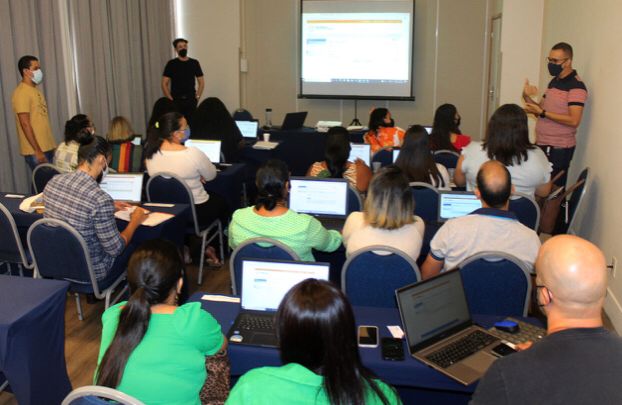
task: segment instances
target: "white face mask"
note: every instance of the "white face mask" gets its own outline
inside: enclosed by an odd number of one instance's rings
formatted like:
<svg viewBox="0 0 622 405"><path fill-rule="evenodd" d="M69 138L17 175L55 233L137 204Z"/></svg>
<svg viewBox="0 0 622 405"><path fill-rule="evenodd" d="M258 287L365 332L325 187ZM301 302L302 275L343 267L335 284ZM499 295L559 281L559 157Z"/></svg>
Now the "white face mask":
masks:
<svg viewBox="0 0 622 405"><path fill-rule="evenodd" d="M43 74L41 69L36 69L38 70L33 71L32 81L36 84L40 84L42 82L43 78Z"/></svg>

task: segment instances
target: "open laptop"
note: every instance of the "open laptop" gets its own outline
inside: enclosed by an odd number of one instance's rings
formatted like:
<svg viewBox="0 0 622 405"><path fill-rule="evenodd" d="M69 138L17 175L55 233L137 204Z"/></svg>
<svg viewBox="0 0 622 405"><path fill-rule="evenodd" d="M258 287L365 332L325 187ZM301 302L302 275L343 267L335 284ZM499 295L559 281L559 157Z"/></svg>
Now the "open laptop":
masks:
<svg viewBox="0 0 622 405"><path fill-rule="evenodd" d="M298 129L302 128L306 119L308 112L304 111L300 112L287 113L284 118L283 122L281 126L274 126L271 128L282 130L291 130Z"/></svg>
<svg viewBox="0 0 622 405"><path fill-rule="evenodd" d="M477 198L473 192L447 191L439 191L438 222L444 222L450 219L470 214L472 212L482 207L481 201Z"/></svg>
<svg viewBox="0 0 622 405"><path fill-rule="evenodd" d="M244 143L251 143L257 140L258 128L258 121L235 121L235 122L243 137Z"/></svg>
<svg viewBox="0 0 622 405"><path fill-rule="evenodd" d="M144 175L143 173L125 173L121 174L117 173L110 173L102 178L100 185L100 188L111 196L114 200L135 203L140 203L141 201L142 190Z"/></svg>
<svg viewBox="0 0 622 405"><path fill-rule="evenodd" d="M220 162L221 158L221 140L204 140L190 139L185 142L185 146L190 147L194 147L198 149L202 152L208 157L211 162L215 164Z"/></svg>
<svg viewBox="0 0 622 405"><path fill-rule="evenodd" d="M502 344L501 339L489 333L484 329L472 323L460 273L457 269L440 274L433 278L398 289L396 295L401 319L410 353L415 358L463 384L468 385L481 378L498 356L492 350Z"/></svg>
<svg viewBox="0 0 622 405"><path fill-rule="evenodd" d="M242 275L241 310L229 331L227 337L233 343L273 347L278 347L274 318L279 305L286 293L294 286L305 279L312 278L324 280L329 280L329 263L284 261L256 259L242 259Z"/></svg>
<svg viewBox="0 0 622 405"><path fill-rule="evenodd" d="M351 149L350 154L347 160L354 163L357 158L362 160L367 166L370 166L370 159L371 151L370 146L372 145L367 144L351 143Z"/></svg>
<svg viewBox="0 0 622 405"><path fill-rule="evenodd" d="M342 230L347 215L348 193L348 181L345 179L321 178L299 177L290 177L289 208L296 212L309 214L315 217L328 229Z"/></svg>

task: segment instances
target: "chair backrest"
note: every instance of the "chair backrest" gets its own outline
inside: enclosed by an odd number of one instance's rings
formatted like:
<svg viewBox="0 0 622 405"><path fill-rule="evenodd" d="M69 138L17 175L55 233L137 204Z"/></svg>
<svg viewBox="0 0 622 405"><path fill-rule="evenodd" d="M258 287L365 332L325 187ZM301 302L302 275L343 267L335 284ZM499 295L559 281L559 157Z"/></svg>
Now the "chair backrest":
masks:
<svg viewBox="0 0 622 405"><path fill-rule="evenodd" d="M438 212L439 194L437 189L430 184L422 182L411 182L410 185L415 203L415 207L414 214L419 216L425 221L438 221Z"/></svg>
<svg viewBox="0 0 622 405"><path fill-rule="evenodd" d="M463 261L459 266L470 311L475 314L507 316L527 316L531 291L531 270L529 266L514 256L501 252L482 252Z"/></svg>
<svg viewBox="0 0 622 405"><path fill-rule="evenodd" d="M540 209L537 203L531 196L521 193L513 193L509 203L509 210L515 213L519 221L524 225L534 230L538 229L540 217Z"/></svg>
<svg viewBox="0 0 622 405"><path fill-rule="evenodd" d="M92 265L88 247L84 239L77 230L65 222L56 219L42 218L32 224L27 233L27 243L32 256L35 269L35 275L40 277L64 280L85 285L91 285L95 293L99 296L99 289Z"/></svg>
<svg viewBox="0 0 622 405"><path fill-rule="evenodd" d="M348 193L347 214L358 211L362 211L363 207L363 202L360 193L350 184L348 184L348 188L347 193Z"/></svg>
<svg viewBox="0 0 622 405"><path fill-rule="evenodd" d="M19 235L15 221L9 210L4 205L0 203L0 262L19 263L28 268L30 267L26 254Z"/></svg>
<svg viewBox="0 0 622 405"><path fill-rule="evenodd" d="M299 256L288 246L276 240L268 238L253 238L243 242L233 250L230 260L230 275L233 295L241 295L242 291L242 259L263 259L286 260L300 260Z"/></svg>
<svg viewBox="0 0 622 405"><path fill-rule="evenodd" d="M434 159L436 163L440 163L448 169L455 169L457 165L458 160L460 156L460 154L454 151L448 150L442 149L444 150L438 150L434 152Z"/></svg>
<svg viewBox="0 0 622 405"><path fill-rule="evenodd" d="M380 162L382 168L383 167L393 164L393 148L385 147L373 153L371 160L373 167L373 162Z"/></svg>
<svg viewBox="0 0 622 405"><path fill-rule="evenodd" d="M150 202L176 204L187 204L190 206L195 232L198 236L200 234L199 225L192 192L186 184L185 181L175 174L168 172L159 172L150 177L147 183L146 188L147 200Z"/></svg>
<svg viewBox="0 0 622 405"><path fill-rule="evenodd" d="M251 113L247 110L242 108L238 108L240 109L235 110L232 116L235 121L252 121L253 117Z"/></svg>
<svg viewBox="0 0 622 405"><path fill-rule="evenodd" d="M576 232L575 228L576 226L576 214L581 206L583 205L584 198L587 192L591 178L590 173L589 167L585 167L582 171L578 177L576 182L583 180L585 181L573 191L568 199L568 226L565 232L575 234Z"/></svg>
<svg viewBox="0 0 622 405"><path fill-rule="evenodd" d="M111 143L112 153L112 159L110 163L110 167L119 173L136 172L140 171L142 155L143 155L143 148L141 144L136 145L132 142L125 142L121 143Z"/></svg>
<svg viewBox="0 0 622 405"><path fill-rule="evenodd" d="M49 180L50 180L56 175L61 173L59 171L53 164L47 163L37 165L32 174L32 183L35 193L38 194L42 192Z"/></svg>
<svg viewBox="0 0 622 405"><path fill-rule="evenodd" d="M396 308L395 290L406 285L414 283L421 280L419 269L414 260L401 251L388 246L374 245L353 252L344 264L341 275L342 281L341 285L344 292L348 297L352 305L359 306L384 307ZM375 252L381 252L386 254L379 254Z"/></svg>
<svg viewBox="0 0 622 405"><path fill-rule="evenodd" d="M133 397L115 389L99 386L85 386L76 389L69 393L63 401L61 405L109 405L112 403L106 399L117 401L113 403L118 403L124 405L145 405L144 403Z"/></svg>

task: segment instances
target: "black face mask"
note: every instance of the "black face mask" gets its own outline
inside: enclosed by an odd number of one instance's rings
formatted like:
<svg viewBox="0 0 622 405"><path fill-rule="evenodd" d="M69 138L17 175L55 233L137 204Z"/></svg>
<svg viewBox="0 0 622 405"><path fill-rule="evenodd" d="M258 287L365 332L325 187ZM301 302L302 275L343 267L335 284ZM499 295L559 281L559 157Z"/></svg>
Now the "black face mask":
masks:
<svg viewBox="0 0 622 405"><path fill-rule="evenodd" d="M551 62L549 62L548 65L548 70L551 76L555 76L556 77L560 75L563 70L563 66L562 68L561 64L555 64Z"/></svg>
<svg viewBox="0 0 622 405"><path fill-rule="evenodd" d="M187 54L188 50L184 48L185 49L181 49L178 53L181 58L182 56L182 58L187 56Z"/></svg>

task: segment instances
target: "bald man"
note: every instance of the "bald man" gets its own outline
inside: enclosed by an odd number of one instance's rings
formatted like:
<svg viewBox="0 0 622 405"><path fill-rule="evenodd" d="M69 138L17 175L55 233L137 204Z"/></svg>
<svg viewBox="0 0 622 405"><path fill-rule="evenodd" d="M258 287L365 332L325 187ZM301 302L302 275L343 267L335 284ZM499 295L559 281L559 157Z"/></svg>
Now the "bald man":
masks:
<svg viewBox="0 0 622 405"><path fill-rule="evenodd" d="M618 386L622 372L622 339L604 329L601 316L607 285L606 261L601 251L593 244L576 236L563 235L550 238L541 248L536 263L536 295L538 303L548 318L547 336L530 348L496 361L480 382L471 404L622 404L622 389Z"/></svg>
<svg viewBox="0 0 622 405"><path fill-rule="evenodd" d="M430 244L430 252L421 268L422 279L430 278L445 270L453 269L466 259L476 254L486 251L497 251L513 255L532 267L535 261L540 244L539 238L533 230L520 223L514 213L508 211L510 194L515 190L511 183L510 173L504 165L497 161L488 161L481 165L477 175L475 194L482 202L482 208L477 210L466 216L451 219L444 224L435 235Z"/></svg>

